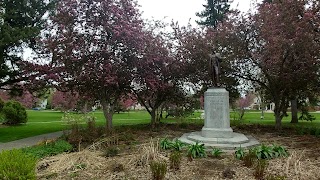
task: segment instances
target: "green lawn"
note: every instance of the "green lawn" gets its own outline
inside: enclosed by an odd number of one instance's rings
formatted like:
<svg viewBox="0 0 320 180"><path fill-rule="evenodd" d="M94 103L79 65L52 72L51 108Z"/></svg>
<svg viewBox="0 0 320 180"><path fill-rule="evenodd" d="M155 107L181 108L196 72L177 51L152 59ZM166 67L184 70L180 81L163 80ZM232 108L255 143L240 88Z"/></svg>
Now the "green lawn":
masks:
<svg viewBox="0 0 320 180"><path fill-rule="evenodd" d="M28 115L28 122L25 124L16 126L6 127L0 127L0 142L7 142L28 137L34 136L42 134L64 130L70 127L60 120L64 113L60 112L52 111L34 111L30 110L27 111ZM146 112L143 111L139 112L134 112L115 114L113 122L115 126L121 125L145 124L150 122L150 115ZM102 112L98 111L98 112L91 113L96 117L96 121L98 125L104 125L105 121Z"/></svg>
<svg viewBox="0 0 320 180"><path fill-rule="evenodd" d="M63 112L45 111L27 111L28 115L28 123L23 125L8 127L0 127L0 142L7 142L19 139L52 132L64 130L70 127L66 123L61 121L61 117L63 116ZM145 111L132 111L130 112L122 113L114 115L114 120L113 122L115 126L124 125L145 124L150 123L150 118L149 114ZM260 118L260 112L248 112L244 114L244 119L242 123L249 124L265 124L274 125L274 118L273 113L265 113L265 117L262 121ZM307 127L313 126L320 127L320 113L312 113L316 116L316 120L312 122L300 121L298 125L309 126ZM192 123L203 124L203 120L199 119L201 112L197 112L189 118L183 120L183 122ZM96 121L98 125L104 125L105 123L102 111L98 111L91 114L96 117ZM293 126L290 123L290 116L283 119L283 126ZM162 122L169 123L174 123L178 120L171 118L162 120ZM232 111L230 114L231 124L235 124L239 121L234 120L234 114Z"/></svg>

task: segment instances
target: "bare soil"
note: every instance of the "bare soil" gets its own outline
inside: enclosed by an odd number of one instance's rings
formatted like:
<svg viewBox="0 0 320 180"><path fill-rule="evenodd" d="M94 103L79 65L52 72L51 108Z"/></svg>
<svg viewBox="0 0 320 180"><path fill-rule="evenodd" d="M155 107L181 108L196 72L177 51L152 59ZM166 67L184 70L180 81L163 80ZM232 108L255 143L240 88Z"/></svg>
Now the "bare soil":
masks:
<svg viewBox="0 0 320 180"><path fill-rule="evenodd" d="M156 130L152 130L147 126L136 128L124 128L120 130L115 134L104 138L78 152L68 153L42 159L38 164L38 179L73 179L77 180L90 179L152 179L151 170L149 165L152 160L163 161L167 163L168 167L165 179L175 180L182 179L190 180L195 179L241 179L246 180L255 179L254 175L255 167L249 168L245 167L242 161L235 159L233 153L224 153L221 158L210 157L192 160L184 154L182 160L180 170L174 170L169 168L169 161L170 151L160 151L158 145L159 139L166 137L171 138L179 137L184 133L201 129L201 126L195 125L163 125ZM262 143L267 145L276 144L285 146L289 150L290 156L286 158L269 159L265 174L264 179L270 179L315 180L320 180L320 138L312 136L303 135L303 136L296 135L295 131L291 129L284 129L280 132L276 132L272 127L256 126L243 126L239 127L233 127L234 131L252 135ZM119 154L113 157L106 157L106 147L111 146L118 148Z"/></svg>

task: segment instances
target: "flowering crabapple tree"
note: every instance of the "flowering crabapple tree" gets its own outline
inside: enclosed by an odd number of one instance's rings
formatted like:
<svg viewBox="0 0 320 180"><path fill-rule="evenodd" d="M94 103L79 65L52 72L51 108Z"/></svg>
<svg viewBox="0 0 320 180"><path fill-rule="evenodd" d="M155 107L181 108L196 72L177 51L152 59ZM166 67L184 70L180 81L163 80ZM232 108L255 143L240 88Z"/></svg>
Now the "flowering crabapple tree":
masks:
<svg viewBox="0 0 320 180"><path fill-rule="evenodd" d="M145 42L141 58L139 60L135 66L136 70L134 76L134 80L132 85L132 89L133 93L140 104L144 106L151 117L151 126L155 127L156 123L160 120L160 116L162 107L164 106L166 101L177 98L182 90L180 84L179 79L180 73L183 68L180 63L173 56L171 50L171 44L166 35L167 34L162 33L162 26L161 22L160 25L156 23L145 30L146 35Z"/></svg>
<svg viewBox="0 0 320 180"><path fill-rule="evenodd" d="M258 12L244 16L233 16L221 26L217 28L219 32L216 38L217 42L224 48L223 55L230 63L233 76L249 81L257 88L264 89L270 101L275 103L274 116L275 114L275 129L281 129L281 122L286 113L290 100L298 94L302 93L311 89L319 82L319 67L320 31L319 27L320 22L319 5L318 1L308 0L303 1L289 0L276 0L272 1L266 1L258 6Z"/></svg>
<svg viewBox="0 0 320 180"><path fill-rule="evenodd" d="M77 107L76 106L79 99L79 95L78 93L70 92L55 91L52 96L52 104L53 108L62 110L63 111L73 110Z"/></svg>
<svg viewBox="0 0 320 180"><path fill-rule="evenodd" d="M135 61L140 52L143 39L143 22L140 17L136 2L129 0L60 0L57 5L56 15L48 21L47 32L43 41L46 48L45 50L51 59L50 63L44 65L34 64L38 70L40 77L48 82L55 82L55 84L65 91L77 91L79 95L89 97L95 101L100 101L106 121L106 129L112 129L112 119L114 111L114 107L122 95L129 91L133 75Z"/></svg>

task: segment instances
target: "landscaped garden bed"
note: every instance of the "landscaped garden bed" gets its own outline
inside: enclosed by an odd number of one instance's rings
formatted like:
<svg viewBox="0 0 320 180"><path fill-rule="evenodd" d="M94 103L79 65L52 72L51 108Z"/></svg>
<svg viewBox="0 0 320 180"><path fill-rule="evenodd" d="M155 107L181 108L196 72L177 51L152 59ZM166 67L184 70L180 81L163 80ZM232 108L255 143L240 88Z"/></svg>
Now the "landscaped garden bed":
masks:
<svg viewBox="0 0 320 180"><path fill-rule="evenodd" d="M172 139L180 136L185 132L192 130L197 130L202 127L197 125L193 126L189 125L182 127L178 125L163 125L155 131L151 131L147 125L139 128L123 128L110 135L95 141L94 143L85 147L80 147L80 152L66 153L42 159L38 162L37 169L37 175L39 179L152 179L153 175L150 167L152 163L160 163L152 166L158 166L158 171L152 170L161 174L163 168L167 170L165 174L165 179L255 179L254 175L257 171L258 160L254 160L254 164L250 167L245 167L245 161L236 159L234 151L224 153L217 157L214 157L207 151L207 157L201 158L191 158L188 154L188 146L181 151L181 160L179 168L172 168L171 155L174 150L161 150L160 140L165 138ZM320 160L319 155L320 143L320 139L314 136L306 135L296 135L295 130L291 129L285 129L280 133L274 132L273 127L259 126L245 126L240 128L233 128L244 133L252 135L262 143L266 145L278 144L287 149L289 154L287 157L279 157L266 160L266 167L262 169L260 167L260 172L264 170L264 179L314 179L316 180L320 178ZM161 164L166 164L162 168Z"/></svg>

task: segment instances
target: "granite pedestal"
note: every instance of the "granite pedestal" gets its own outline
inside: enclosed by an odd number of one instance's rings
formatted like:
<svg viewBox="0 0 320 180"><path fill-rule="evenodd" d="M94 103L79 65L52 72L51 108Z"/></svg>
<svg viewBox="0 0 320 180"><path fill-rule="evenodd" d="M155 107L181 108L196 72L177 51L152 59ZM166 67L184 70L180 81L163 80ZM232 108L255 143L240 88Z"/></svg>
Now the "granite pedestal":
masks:
<svg viewBox="0 0 320 180"><path fill-rule="evenodd" d="M234 149L240 147L247 148L259 144L259 142L251 136L246 136L240 133L235 133L230 126L229 96L229 93L223 88L209 88L204 95L204 105L205 113L204 126L201 131L197 132L186 133L182 137L178 138L183 142L190 144L197 142L204 143L206 147L226 149Z"/></svg>

